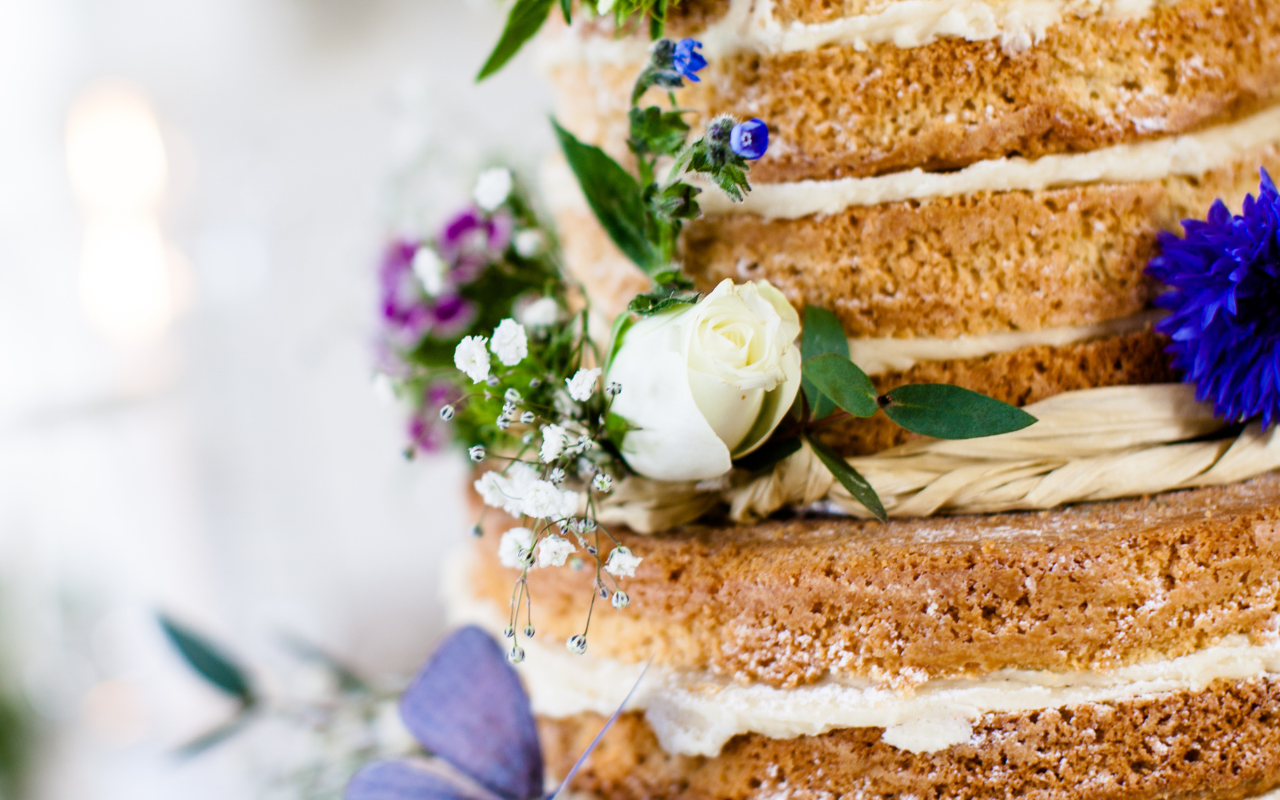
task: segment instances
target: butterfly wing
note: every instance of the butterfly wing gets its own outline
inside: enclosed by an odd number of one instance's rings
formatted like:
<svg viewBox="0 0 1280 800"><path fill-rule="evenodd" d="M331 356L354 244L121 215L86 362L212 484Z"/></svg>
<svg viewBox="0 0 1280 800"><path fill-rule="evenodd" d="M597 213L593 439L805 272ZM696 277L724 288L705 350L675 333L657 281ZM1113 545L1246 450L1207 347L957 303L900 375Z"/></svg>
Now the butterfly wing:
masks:
<svg viewBox="0 0 1280 800"><path fill-rule="evenodd" d="M467 776L505 800L526 800L542 796L543 762L528 696L497 642L477 626L468 626L452 634L437 650L401 698L400 713L407 728L429 752L445 760Z"/></svg>
<svg viewBox="0 0 1280 800"><path fill-rule="evenodd" d="M446 777L408 762L387 760L368 764L356 773L347 785L343 800L471 800L474 796L455 784Z"/></svg>
<svg viewBox="0 0 1280 800"><path fill-rule="evenodd" d="M550 794L548 800L555 800L560 797L573 778L585 763L587 759L609 729L621 714L641 683L652 661L651 659L646 665L638 679L620 705L582 754L554 792Z"/></svg>

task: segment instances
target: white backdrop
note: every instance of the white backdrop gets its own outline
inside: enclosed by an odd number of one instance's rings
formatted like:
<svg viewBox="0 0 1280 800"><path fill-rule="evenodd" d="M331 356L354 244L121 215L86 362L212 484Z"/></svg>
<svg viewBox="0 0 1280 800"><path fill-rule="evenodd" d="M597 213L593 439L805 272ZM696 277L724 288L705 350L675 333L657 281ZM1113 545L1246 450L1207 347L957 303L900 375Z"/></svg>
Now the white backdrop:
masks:
<svg viewBox="0 0 1280 800"><path fill-rule="evenodd" d="M474 166L494 156L531 164L550 142L543 123L549 100L526 58L478 89L469 80L501 27L500 8L483 0L0 0L0 577L0 605L19 683L52 731L37 796L80 800L245 797L248 777L231 749L186 765L166 757L170 747L222 718L227 704L185 672L153 626L153 612L162 608L207 631L250 661L272 665L280 629L301 633L370 672L410 673L441 631L437 572L446 549L464 537L463 465L452 455L405 462L401 414L370 392L375 261L389 225L429 221L462 199ZM174 323L142 344L118 345L90 323L77 287L87 214L69 184L64 133L72 104L106 76L123 80L150 103L161 131L170 171L155 215L167 244L181 308Z"/></svg>

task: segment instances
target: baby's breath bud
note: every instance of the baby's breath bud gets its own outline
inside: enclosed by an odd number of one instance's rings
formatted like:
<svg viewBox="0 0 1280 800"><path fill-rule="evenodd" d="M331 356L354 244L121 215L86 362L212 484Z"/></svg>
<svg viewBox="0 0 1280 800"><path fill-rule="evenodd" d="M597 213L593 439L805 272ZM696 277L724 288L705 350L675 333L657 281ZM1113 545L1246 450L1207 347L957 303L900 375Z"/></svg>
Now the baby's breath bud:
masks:
<svg viewBox="0 0 1280 800"><path fill-rule="evenodd" d="M541 387L542 383L541 379L537 378L530 379L529 385L531 389L535 389Z"/></svg>
<svg viewBox="0 0 1280 800"><path fill-rule="evenodd" d="M559 467L556 467L549 472L548 480L554 484L560 484L565 480L566 476L565 470Z"/></svg>
<svg viewBox="0 0 1280 800"><path fill-rule="evenodd" d="M585 636L580 634L571 637L566 641L566 646L569 651L577 655L581 655L585 653L587 648L587 641Z"/></svg>
<svg viewBox="0 0 1280 800"><path fill-rule="evenodd" d="M623 609L629 605L629 597L623 590L618 590L613 595L611 603L615 609Z"/></svg>
<svg viewBox="0 0 1280 800"><path fill-rule="evenodd" d="M500 415L497 419L495 423L498 429L504 431L510 429L511 421L506 415Z"/></svg>
<svg viewBox="0 0 1280 800"><path fill-rule="evenodd" d="M507 656L508 660L512 663L521 663L525 658L525 651L517 645L514 645Z"/></svg>
<svg viewBox="0 0 1280 800"><path fill-rule="evenodd" d="M594 546L587 546L587 551L590 555L595 556L599 550Z"/></svg>
<svg viewBox="0 0 1280 800"><path fill-rule="evenodd" d="M606 586L602 585L598 585L598 592L601 599L609 599L609 592Z"/></svg>
<svg viewBox="0 0 1280 800"><path fill-rule="evenodd" d="M595 490L604 493L610 492L612 487L612 477L602 472L596 475L592 481L592 485Z"/></svg>
<svg viewBox="0 0 1280 800"><path fill-rule="evenodd" d="M533 444L533 431L525 431L523 436L520 437L520 441L524 442L526 444Z"/></svg>
<svg viewBox="0 0 1280 800"><path fill-rule="evenodd" d="M616 396L622 393L622 388L621 383L611 381L605 391L611 396Z"/></svg>
<svg viewBox="0 0 1280 800"><path fill-rule="evenodd" d="M476 445L469 448L468 452L469 456L474 463L480 463L484 461L486 457L486 451L483 445Z"/></svg>
<svg viewBox="0 0 1280 800"><path fill-rule="evenodd" d="M535 635L535 631L534 627L529 623L524 629L524 635L529 638L533 638Z"/></svg>
<svg viewBox="0 0 1280 800"><path fill-rule="evenodd" d="M584 566L583 560L580 557L574 556L570 558L569 564L571 568L576 571L582 570Z"/></svg>
<svg viewBox="0 0 1280 800"><path fill-rule="evenodd" d="M520 564L526 567L530 567L534 564L535 556L533 548L521 548L518 559Z"/></svg>
<svg viewBox="0 0 1280 800"><path fill-rule="evenodd" d="M507 416L514 417L519 408L514 402L508 401L503 405L502 413Z"/></svg>
<svg viewBox="0 0 1280 800"><path fill-rule="evenodd" d="M590 533L595 531L597 527L596 521L593 518L587 517L581 520L579 524L579 529L584 533Z"/></svg>
<svg viewBox="0 0 1280 800"><path fill-rule="evenodd" d="M486 384L490 387L496 387L500 385L500 379L496 376L489 376L486 381Z"/></svg>
<svg viewBox="0 0 1280 800"><path fill-rule="evenodd" d="M482 537L483 531L482 526L478 523L472 527L471 532L471 536L478 538Z"/></svg>
<svg viewBox="0 0 1280 800"><path fill-rule="evenodd" d="M503 634L505 638L513 638L515 634L514 627L509 625L504 629Z"/></svg>
<svg viewBox="0 0 1280 800"><path fill-rule="evenodd" d="M505 400L510 403L519 403L522 398L520 392L513 388L508 388L503 396Z"/></svg>
<svg viewBox="0 0 1280 800"><path fill-rule="evenodd" d="M536 415L531 411L524 411L520 417L520 423L527 425L531 424L536 420Z"/></svg>
<svg viewBox="0 0 1280 800"><path fill-rule="evenodd" d="M447 405L440 409L439 415L442 420L447 421L451 420L454 416L455 410L452 405Z"/></svg>

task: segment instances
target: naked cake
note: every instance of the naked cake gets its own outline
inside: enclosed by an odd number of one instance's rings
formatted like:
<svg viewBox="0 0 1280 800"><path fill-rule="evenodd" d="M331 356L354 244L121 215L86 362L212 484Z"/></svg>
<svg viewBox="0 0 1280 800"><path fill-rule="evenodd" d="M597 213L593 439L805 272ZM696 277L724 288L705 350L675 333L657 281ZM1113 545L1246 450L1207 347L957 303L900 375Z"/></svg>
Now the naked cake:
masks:
<svg viewBox="0 0 1280 800"><path fill-rule="evenodd" d="M743 203L707 191L678 245L683 268L703 293L729 281L768 280L799 313L811 306L832 312L880 394L906 384L941 383L972 389L1032 412L1041 422L1023 431L970 442L936 442L874 417L831 424L819 437L873 483L892 519L882 524L800 453L757 475L681 484L599 511L622 547L641 558L621 609L591 617L590 652L578 656L552 644L577 635L596 595L600 573L559 567L525 571L537 632L520 654L551 771L563 776L649 664L636 696L570 787L601 798L1206 798L1260 798L1280 786L1280 509L1280 440L1267 420L1216 417L1170 356L1155 302L1164 288L1148 267L1183 220L1211 217L1215 199L1239 213L1263 170L1280 171L1280 3L1257 0L682 0L667 19L667 34L700 40L710 67L674 94L697 128L720 114L767 119L772 138ZM648 39L583 15L542 32L539 61L558 92L557 118L579 138L628 163L628 94L650 51ZM543 177L569 266L607 324L650 284L597 222L563 161L550 161ZM520 522L492 512L450 591L453 617L502 631L518 575L499 552L502 533ZM1262 379L1278 392L1280 365ZM1280 301L1275 285L1258 302Z"/></svg>

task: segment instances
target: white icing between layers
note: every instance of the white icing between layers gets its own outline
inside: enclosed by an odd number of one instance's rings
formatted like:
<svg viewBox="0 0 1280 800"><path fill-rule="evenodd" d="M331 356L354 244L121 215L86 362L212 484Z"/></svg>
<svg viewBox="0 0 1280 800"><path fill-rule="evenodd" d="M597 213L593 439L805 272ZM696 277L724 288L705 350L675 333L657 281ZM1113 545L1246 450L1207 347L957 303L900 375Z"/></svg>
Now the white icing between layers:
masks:
<svg viewBox="0 0 1280 800"><path fill-rule="evenodd" d="M1027 711L1109 701L1180 691L1200 691L1217 679L1239 680L1280 674L1280 640L1252 645L1245 636L1232 636L1188 656L1117 668L1107 673L1003 670L979 678L931 680L907 690L894 690L867 680L833 681L791 689L735 684L707 674L651 667L628 707L643 711L665 752L675 754L715 756L734 735L753 732L778 740L854 727L881 727L885 742L911 752L930 752L970 741L972 724L987 713ZM640 676L644 665L571 654L561 648L532 640L522 642L527 658L519 667L537 714L558 718L588 712L611 716ZM449 593L451 623L476 623L496 633L507 624L492 604Z"/></svg>
<svg viewBox="0 0 1280 800"><path fill-rule="evenodd" d="M775 18L773 0L732 0L727 14L695 37L704 43L704 55L713 60L740 53L780 54L815 50L828 45L845 45L864 51L869 45L888 43L904 49L930 44L941 38L958 38L970 41L999 40L1006 53L1022 52L1043 40L1048 29L1068 18L1098 16L1107 19L1133 19L1147 16L1155 5L1177 0L900 0L883 4L879 10L820 23L783 23ZM563 64L641 64L647 56L647 44L635 38L610 39L570 28L565 35L548 40L539 51L539 62L544 66Z"/></svg>
<svg viewBox="0 0 1280 800"><path fill-rule="evenodd" d="M721 192L707 191L698 200L707 214L751 213L767 219L795 219L816 214L834 214L850 207L968 194L977 192L1034 191L1095 183L1125 183L1160 180L1173 176L1198 176L1228 164L1250 151L1280 141L1280 105L1246 118L1193 133L1138 143L1118 145L1085 153L1050 155L1033 160L1004 158L981 161L954 172L936 173L916 169L874 177L783 183L755 184L744 202L734 203Z"/></svg>
<svg viewBox="0 0 1280 800"><path fill-rule="evenodd" d="M1090 325L1066 326L1030 331L1018 331L973 335L964 335L949 339L935 338L887 338L849 339L850 359L871 376L909 369L919 362L972 359L1034 346L1062 346L1094 339L1124 335L1142 329L1163 316L1165 312L1156 310Z"/></svg>

